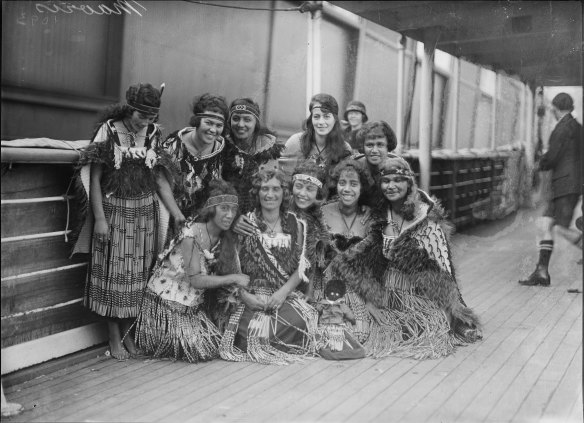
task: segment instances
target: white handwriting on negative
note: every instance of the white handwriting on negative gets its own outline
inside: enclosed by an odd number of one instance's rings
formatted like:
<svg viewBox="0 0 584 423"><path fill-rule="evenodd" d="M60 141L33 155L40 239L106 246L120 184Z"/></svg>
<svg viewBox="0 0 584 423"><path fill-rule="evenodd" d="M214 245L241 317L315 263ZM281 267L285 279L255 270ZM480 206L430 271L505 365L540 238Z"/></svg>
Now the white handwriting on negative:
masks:
<svg viewBox="0 0 584 423"><path fill-rule="evenodd" d="M71 14L77 11L83 12L88 15L120 15L124 13L129 15L135 13L139 16L143 16L136 7L143 9L143 12L147 10L144 6L137 1L116 0L112 5L99 4L95 5L82 4L69 2L59 2L49 1L42 3L36 3L36 9L38 13L62 13Z"/></svg>

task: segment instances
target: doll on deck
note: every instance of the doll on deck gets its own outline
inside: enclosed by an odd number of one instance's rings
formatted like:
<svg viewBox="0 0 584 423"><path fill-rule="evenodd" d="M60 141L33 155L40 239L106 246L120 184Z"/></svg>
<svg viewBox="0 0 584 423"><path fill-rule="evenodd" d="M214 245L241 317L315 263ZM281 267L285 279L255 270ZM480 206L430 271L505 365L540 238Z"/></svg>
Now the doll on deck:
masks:
<svg viewBox="0 0 584 423"><path fill-rule="evenodd" d="M346 320L355 324L355 317L352 311L344 302L344 297L346 290L344 281L339 279L332 279L327 282L324 292L324 298L315 305L315 307L319 313L319 319L317 332L320 337L317 346L319 355L328 360L336 360L357 359L365 357L365 351L359 342L347 331Z"/></svg>

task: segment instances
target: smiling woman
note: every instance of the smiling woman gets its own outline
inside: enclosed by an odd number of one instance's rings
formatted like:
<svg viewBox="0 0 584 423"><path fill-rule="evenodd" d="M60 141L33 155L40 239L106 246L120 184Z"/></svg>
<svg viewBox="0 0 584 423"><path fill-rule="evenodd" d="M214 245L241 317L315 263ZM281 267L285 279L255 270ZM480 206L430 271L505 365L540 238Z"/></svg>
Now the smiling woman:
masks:
<svg viewBox="0 0 584 423"><path fill-rule="evenodd" d="M208 94L195 98L192 109L193 115L190 121L190 126L174 132L169 135L162 145L172 156L180 169L180 177L174 188L174 198L176 199L171 206L171 212L175 219L175 230L178 231L186 217L193 216L197 208L204 204L208 196L208 185L211 180L222 178L223 153L225 146L225 141L223 137L228 111L224 98Z"/></svg>

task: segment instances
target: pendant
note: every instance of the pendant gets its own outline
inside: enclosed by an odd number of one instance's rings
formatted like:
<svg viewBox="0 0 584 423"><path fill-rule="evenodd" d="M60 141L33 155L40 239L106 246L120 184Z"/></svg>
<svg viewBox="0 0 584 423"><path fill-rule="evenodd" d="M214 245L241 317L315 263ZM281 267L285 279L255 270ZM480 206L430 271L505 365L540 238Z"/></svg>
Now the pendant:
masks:
<svg viewBox="0 0 584 423"><path fill-rule="evenodd" d="M271 238L275 238L276 234L273 230L269 230L268 232L268 236Z"/></svg>
<svg viewBox="0 0 584 423"><path fill-rule="evenodd" d="M350 238L354 237L354 233L352 231L348 231L348 232L343 233L343 236L347 237L345 238Z"/></svg>
<svg viewBox="0 0 584 423"><path fill-rule="evenodd" d="M395 231L397 232L399 229L399 228L396 222L392 220L389 220L388 223L394 230Z"/></svg>

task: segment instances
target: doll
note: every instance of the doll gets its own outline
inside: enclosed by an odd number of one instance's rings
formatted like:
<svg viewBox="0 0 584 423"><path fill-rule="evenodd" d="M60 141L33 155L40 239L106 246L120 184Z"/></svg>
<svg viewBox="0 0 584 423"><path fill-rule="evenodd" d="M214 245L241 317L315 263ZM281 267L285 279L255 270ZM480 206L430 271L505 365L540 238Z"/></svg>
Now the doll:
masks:
<svg viewBox="0 0 584 423"><path fill-rule="evenodd" d="M318 332L320 336L319 345L319 353L324 359L335 360L364 358L365 354L364 348L360 345L347 329L347 321L355 324L355 317L353 313L344 301L344 297L346 290L344 281L339 279L332 279L327 282L324 292L324 298L315 305L319 313Z"/></svg>

